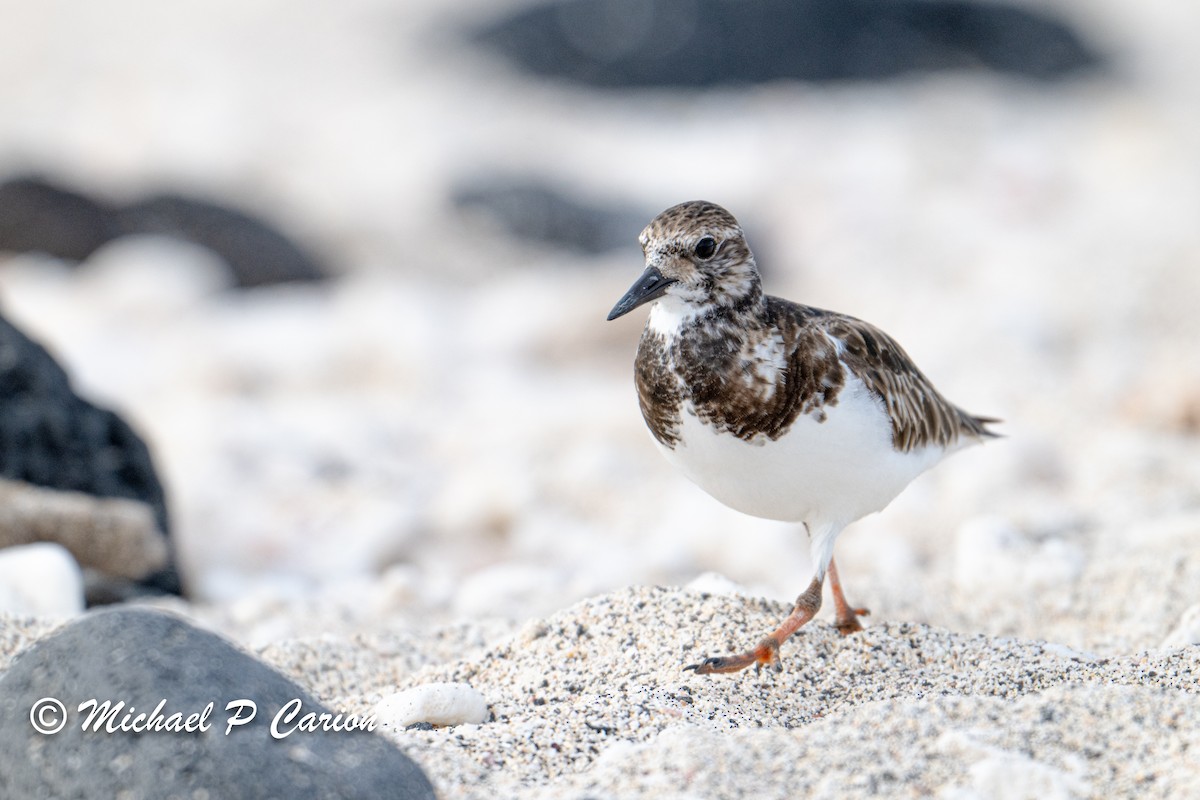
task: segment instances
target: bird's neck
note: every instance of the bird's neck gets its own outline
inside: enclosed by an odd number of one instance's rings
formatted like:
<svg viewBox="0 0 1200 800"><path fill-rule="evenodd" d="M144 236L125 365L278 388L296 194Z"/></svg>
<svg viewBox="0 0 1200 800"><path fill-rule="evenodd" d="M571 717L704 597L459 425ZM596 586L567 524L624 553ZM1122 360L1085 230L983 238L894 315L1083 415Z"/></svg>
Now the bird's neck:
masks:
<svg viewBox="0 0 1200 800"><path fill-rule="evenodd" d="M759 280L755 277L741 286L725 288L717 292L710 293L701 299L682 298L668 295L656 302L651 310L647 325L648 330L669 337L719 335L721 331L754 327L754 322L765 316L766 304Z"/></svg>

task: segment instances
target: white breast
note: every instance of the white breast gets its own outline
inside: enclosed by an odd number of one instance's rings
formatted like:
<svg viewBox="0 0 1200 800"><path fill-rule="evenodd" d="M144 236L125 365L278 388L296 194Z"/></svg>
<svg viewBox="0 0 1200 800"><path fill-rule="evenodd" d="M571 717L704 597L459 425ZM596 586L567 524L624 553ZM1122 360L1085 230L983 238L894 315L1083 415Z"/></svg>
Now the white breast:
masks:
<svg viewBox="0 0 1200 800"><path fill-rule="evenodd" d="M810 528L840 527L886 506L907 484L946 455L940 447L929 447L903 454L892 447L892 430L882 403L848 370L845 385L837 396L837 405L824 407L825 421L816 421L820 415L801 415L784 435L773 441L761 436L748 442L701 422L686 404L682 416L680 438L673 449L659 445L665 456L699 486L726 505L750 515L782 521L806 522Z"/></svg>

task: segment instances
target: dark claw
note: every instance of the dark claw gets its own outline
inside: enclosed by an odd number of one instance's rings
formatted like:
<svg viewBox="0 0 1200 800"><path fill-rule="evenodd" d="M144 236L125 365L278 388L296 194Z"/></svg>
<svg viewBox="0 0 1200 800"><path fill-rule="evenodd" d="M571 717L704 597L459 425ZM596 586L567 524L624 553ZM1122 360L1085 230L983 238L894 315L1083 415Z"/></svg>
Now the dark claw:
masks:
<svg viewBox="0 0 1200 800"><path fill-rule="evenodd" d="M782 673L783 669L782 663L780 660L776 659L769 665L772 670L777 673ZM755 668L756 676L761 675L761 671L763 666L763 662L755 662Z"/></svg>

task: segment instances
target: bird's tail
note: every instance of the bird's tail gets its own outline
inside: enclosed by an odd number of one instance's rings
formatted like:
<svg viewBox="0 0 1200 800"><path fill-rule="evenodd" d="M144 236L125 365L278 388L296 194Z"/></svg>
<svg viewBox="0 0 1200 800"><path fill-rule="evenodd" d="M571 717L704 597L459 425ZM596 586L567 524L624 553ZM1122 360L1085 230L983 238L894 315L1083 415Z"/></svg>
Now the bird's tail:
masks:
<svg viewBox="0 0 1200 800"><path fill-rule="evenodd" d="M960 418L962 426L962 432L971 435L981 438L1003 438L1003 434L999 433L988 428L989 425L1000 424L1004 421L998 418L972 415L959 409Z"/></svg>

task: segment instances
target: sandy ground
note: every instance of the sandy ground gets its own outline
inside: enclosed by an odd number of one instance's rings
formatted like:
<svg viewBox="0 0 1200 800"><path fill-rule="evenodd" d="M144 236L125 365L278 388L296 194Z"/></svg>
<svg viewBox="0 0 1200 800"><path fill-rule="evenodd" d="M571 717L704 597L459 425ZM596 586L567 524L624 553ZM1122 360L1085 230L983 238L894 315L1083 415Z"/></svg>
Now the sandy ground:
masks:
<svg viewBox="0 0 1200 800"><path fill-rule="evenodd" d="M784 648L782 670L703 679L680 669L708 654L746 646L749 632L769 630L788 607L765 600L657 587L627 589L587 600L517 628L469 623L424 630L378 628L366 634L283 640L260 648L259 655L342 713L364 715L395 691L446 682L470 685L489 705L485 723L383 731L426 769L442 798L679 798L929 796L961 798L1189 797L1200 791L1200 769L1191 755L1200 743L1200 647L1173 647L1108 658L1047 642L964 634L922 624L889 622L843 638L830 625L814 622ZM44 621L3 619L0 659L49 631Z"/></svg>
<svg viewBox="0 0 1200 800"><path fill-rule="evenodd" d="M707 797L942 793L951 797L1184 796L1200 792L1195 766L1197 622L1200 588L1200 267L1200 64L1190 40L1200 12L1171 3L1052 3L1116 56L1108 77L1046 90L984 76L938 76L871 87L776 87L678 96L597 94L529 82L454 44L454 28L499 6L364 3L176 3L169 12L118 1L92 11L53 3L9 8L0 38L0 148L6 170L43 169L127 196L164 183L231 198L284 224L344 274L329 287L228 294L210 255L164 240L123 240L74 271L37 255L0 261L0 303L9 317L52 348L86 395L119 408L147 435L169 487L184 571L197 602L183 610L252 648L343 708L358 708L396 687L449 678L475 683L493 704L490 724L396 734L431 771L446 797ZM699 196L727 205L750 229L772 293L866 317L894 335L949 397L974 412L1004 417L1005 439L960 454L916 482L889 509L846 530L836 552L850 599L873 609L869 631L844 641L816 623L787 650L784 673L705 682L677 671L688 658L741 645L769 628L807 581L806 542L793 527L749 519L719 507L657 457L636 411L630 364L641 319L602 320L641 268L636 248L591 260L519 243L451 208L450 189L461 178L506 169L548 177L589 194L656 209ZM747 588L747 600L628 586L683 585L710 569Z"/></svg>
<svg viewBox="0 0 1200 800"><path fill-rule="evenodd" d="M1055 644L961 634L924 625L888 623L844 639L829 625L813 625L785 649L783 670L706 680L681 671L681 665L749 644L748 631L766 632L788 608L762 601L662 588L641 588L586 600L482 649L459 629L466 656L427 667L406 679L396 676L396 651L422 650L402 637L382 636L322 655L350 668L323 672L316 689L341 709L363 712L392 687L443 681L470 683L490 700L493 718L485 724L389 733L429 770L444 797L830 797L934 794L953 797L1180 797L1200 791L1200 769L1188 753L1200 740L1200 703L1195 693L1200 676L1200 652L1194 647L1104 659ZM312 681L311 651L295 642L265 649L263 657L300 679ZM431 643L430 655L444 647L445 639Z"/></svg>

